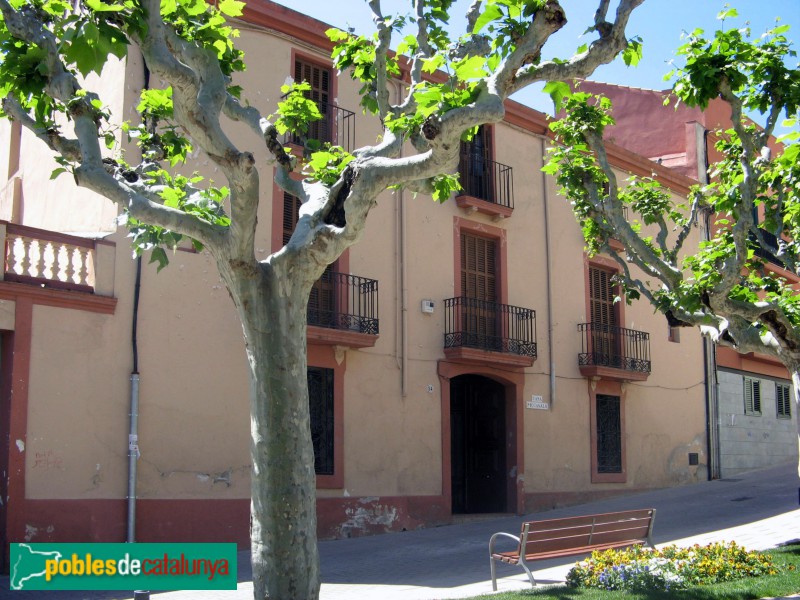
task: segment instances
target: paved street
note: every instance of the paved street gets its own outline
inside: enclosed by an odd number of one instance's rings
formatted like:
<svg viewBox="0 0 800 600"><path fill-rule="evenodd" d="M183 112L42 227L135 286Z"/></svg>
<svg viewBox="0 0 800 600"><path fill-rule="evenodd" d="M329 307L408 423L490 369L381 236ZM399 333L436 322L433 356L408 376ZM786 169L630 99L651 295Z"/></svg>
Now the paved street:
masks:
<svg viewBox="0 0 800 600"><path fill-rule="evenodd" d="M320 543L322 570L322 600L429 600L467 597L490 592L487 540L496 531L518 533L521 517L511 516L437 528ZM639 494L529 515L529 518L550 518L630 509L655 507L657 512L653 536L657 544L676 543L680 545L733 540L750 549L765 549L800 538L799 482L796 465L791 464L726 479ZM239 553L239 586L236 591L151 593L152 600L249 600L253 597L248 552ZM8 577L0 578L0 600L130 600L132 593L74 592L8 592ZM561 583L574 559L541 561L534 575L540 583ZM526 589L530 584L520 568L498 566L500 590Z"/></svg>

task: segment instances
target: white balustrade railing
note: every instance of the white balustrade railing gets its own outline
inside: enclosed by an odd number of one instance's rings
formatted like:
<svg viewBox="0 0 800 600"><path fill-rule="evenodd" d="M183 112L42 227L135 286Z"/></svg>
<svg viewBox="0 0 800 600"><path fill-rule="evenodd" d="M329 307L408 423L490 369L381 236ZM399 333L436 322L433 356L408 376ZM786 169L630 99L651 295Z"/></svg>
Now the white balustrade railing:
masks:
<svg viewBox="0 0 800 600"><path fill-rule="evenodd" d="M95 285L95 242L92 240L14 224L6 223L4 280L25 283L31 283L54 288L93 292Z"/></svg>

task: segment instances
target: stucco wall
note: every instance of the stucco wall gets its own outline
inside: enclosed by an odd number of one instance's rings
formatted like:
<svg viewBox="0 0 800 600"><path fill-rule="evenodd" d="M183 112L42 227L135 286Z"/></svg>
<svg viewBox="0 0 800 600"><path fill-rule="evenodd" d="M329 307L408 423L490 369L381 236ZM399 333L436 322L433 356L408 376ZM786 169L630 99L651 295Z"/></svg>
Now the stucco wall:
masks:
<svg viewBox="0 0 800 600"><path fill-rule="evenodd" d="M447 484L442 381L439 371L444 354L445 299L460 295L460 282L455 273L458 227L465 223L504 238L508 304L536 310L538 360L529 368L490 367L490 378L520 377L522 402L538 394L550 407L546 410L520 408L522 435L519 478L525 494L538 495L555 503L603 494L680 484L705 478L705 423L701 343L695 330L683 330L680 344L668 343L666 321L643 301L624 307L623 327L650 332L652 371L646 380L622 384L626 462L625 480L618 483L592 483L591 403L598 382L581 375L577 361L581 340L576 325L588 321L584 241L566 200L558 195L554 180L542 175L542 139L516 126L495 125L495 159L514 168L514 213L504 220L459 209L453 200L440 205L425 196L399 191L381 194L361 241L349 251L349 273L379 280L380 335L372 349L324 348L343 366L344 485L318 491L324 500L351 498L436 497L439 503ZM138 495L148 501L243 501L249 496L249 404L246 365L240 324L210 254L177 251L163 272L144 264L138 318L140 392ZM38 305L34 308L26 492L29 498L50 499L125 498L134 267L124 232L117 232L115 295L119 301L113 317ZM326 55L306 45L244 27L241 43L253 67L237 77L249 101L266 114L274 110L281 86L291 71L292 49L323 61ZM273 204L282 202L267 166L262 174L256 257L264 259L277 244L272 238ZM379 131L376 121L361 116L355 86L346 74L338 78L337 104L358 112L357 144L371 143ZM253 149L259 165L267 158L257 138L242 126L233 126L232 138L244 148ZM548 306L546 262L545 202L548 210L553 304ZM221 178L211 162L198 152L190 165L211 178ZM66 188L40 179L35 184L49 195ZM128 99L138 94L135 77L123 87ZM48 220L42 214L35 225L69 231ZM434 314L420 312L422 299L434 300ZM81 199L70 192L61 199L67 207ZM700 455L698 466L688 465L689 452ZM555 394L550 393L551 368L555 368Z"/></svg>

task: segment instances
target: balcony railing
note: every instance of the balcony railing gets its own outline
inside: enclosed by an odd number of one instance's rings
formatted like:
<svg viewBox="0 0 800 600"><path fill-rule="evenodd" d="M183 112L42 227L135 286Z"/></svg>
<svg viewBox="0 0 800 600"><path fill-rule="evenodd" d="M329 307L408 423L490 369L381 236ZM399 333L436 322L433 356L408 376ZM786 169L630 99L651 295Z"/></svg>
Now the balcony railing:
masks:
<svg viewBox="0 0 800 600"><path fill-rule="evenodd" d="M309 123L309 129L306 135L307 138L317 140L323 143L327 142L340 146L348 152L352 151L355 145L355 126L356 120L354 112L332 104L318 103L318 107L322 116L320 120ZM284 139L284 144L294 144L303 145L302 137L288 132Z"/></svg>
<svg viewBox="0 0 800 600"><path fill-rule="evenodd" d="M470 151L469 144L463 144L460 156L459 167L460 183L463 189L461 194L475 198L513 210L513 180L511 167L485 158Z"/></svg>
<svg viewBox="0 0 800 600"><path fill-rule="evenodd" d="M5 229L4 270L3 278L7 281L31 284L44 287L93 293L95 289L95 260L96 242L92 240L10 223L6 223Z"/></svg>
<svg viewBox="0 0 800 600"><path fill-rule="evenodd" d="M618 327L611 326L601 323L585 323L577 325L582 337L582 346L579 361L579 366L605 367L639 373L650 373L651 369L649 333Z"/></svg>
<svg viewBox="0 0 800 600"><path fill-rule="evenodd" d="M372 335L379 335L378 304L378 281L372 279L335 272L326 272L314 285L309 299L307 315L308 324L313 326Z"/></svg>
<svg viewBox="0 0 800 600"><path fill-rule="evenodd" d="M445 300L445 325L444 344L445 348L466 347L495 352L514 354L535 359L537 355L535 317L535 310L465 297L456 297Z"/></svg>
<svg viewBox="0 0 800 600"><path fill-rule="evenodd" d="M773 253L772 249L779 250L778 236L765 230L761 230L761 235L763 240L766 245L762 247L756 235L752 233L749 234L749 239L755 246L754 251L755 255L773 264L782 265L782 261Z"/></svg>

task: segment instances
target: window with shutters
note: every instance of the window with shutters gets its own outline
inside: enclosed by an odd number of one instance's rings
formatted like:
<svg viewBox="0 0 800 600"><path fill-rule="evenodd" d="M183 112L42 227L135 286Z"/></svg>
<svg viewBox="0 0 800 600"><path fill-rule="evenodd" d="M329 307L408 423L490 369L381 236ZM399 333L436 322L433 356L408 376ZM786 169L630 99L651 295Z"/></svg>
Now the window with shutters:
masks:
<svg viewBox="0 0 800 600"><path fill-rule="evenodd" d="M790 396L791 386L784 384L776 383L776 415L778 418L785 419L791 418L791 409Z"/></svg>
<svg viewBox="0 0 800 600"><path fill-rule="evenodd" d="M760 380L748 377L744 377L744 407L746 415L757 416L761 416L761 382Z"/></svg>
<svg viewBox="0 0 800 600"><path fill-rule="evenodd" d="M316 475L334 475L334 469L334 370L326 368L308 367L307 372L311 429L311 433L314 451L315 471Z"/></svg>
<svg viewBox="0 0 800 600"><path fill-rule="evenodd" d="M471 345L491 350L499 343L497 298L498 294L497 267L497 241L485 238L462 232L461 237L461 295L465 298L462 313L462 332Z"/></svg>
<svg viewBox="0 0 800 600"><path fill-rule="evenodd" d="M311 87L310 91L306 93L307 97L315 101L322 115L322 119L309 124L308 138L325 142L333 142L331 101L333 74L331 69L301 58L295 58L294 69L294 81L299 82L307 82Z"/></svg>
<svg viewBox="0 0 800 600"><path fill-rule="evenodd" d="M310 293L307 312L308 324L328 328L337 328L336 317L337 313L335 284L334 279L334 264L328 266L322 276L314 285ZM293 233L299 219L300 199L284 191L283 196L283 245L287 244Z"/></svg>
<svg viewBox="0 0 800 600"><path fill-rule="evenodd" d="M589 304L592 340L591 341L595 364L600 364L619 367L620 342L618 332L618 315L615 301L616 290L612 280L613 272L594 266L589 266Z"/></svg>

